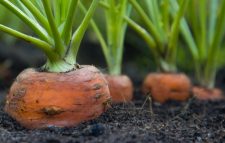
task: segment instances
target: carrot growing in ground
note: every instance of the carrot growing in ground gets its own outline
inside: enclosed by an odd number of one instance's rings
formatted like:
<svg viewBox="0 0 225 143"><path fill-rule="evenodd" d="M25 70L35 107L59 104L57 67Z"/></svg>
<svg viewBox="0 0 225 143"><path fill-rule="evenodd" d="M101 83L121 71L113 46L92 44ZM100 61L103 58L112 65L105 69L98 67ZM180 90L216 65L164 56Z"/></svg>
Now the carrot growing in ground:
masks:
<svg viewBox="0 0 225 143"><path fill-rule="evenodd" d="M187 76L181 73L177 73L176 65L177 43L178 36L179 32L179 26L184 13L189 1L190 0L182 0L178 8L175 12L173 17L171 11L172 7L170 6L177 0L161 0L163 1L155 0L145 0L141 1L133 0L128 0L139 15L142 21L143 25L139 24L133 20L127 17L125 17L130 27L131 27L145 40L147 44L154 56L155 61L159 72L154 73L150 73L145 79L143 85L143 91L146 93L150 92L154 100L162 103L168 100L178 100L182 101L187 99L190 95L191 82Z"/></svg>
<svg viewBox="0 0 225 143"><path fill-rule="evenodd" d="M13 1L3 0L0 3L16 15L29 27L34 31L39 38L36 38L20 32L0 24L0 30L5 32L11 35L29 42L35 45L47 55L47 61L45 65L39 69L25 69L16 79L16 80L11 87L6 100L5 111L22 125L28 128L43 128L51 126L68 127L73 126L81 122L95 118L104 112L110 99L107 82L99 70L93 66L81 66L77 64L76 59L78 50L82 39L94 12L98 4L99 0L93 0L85 16L77 28L75 32L73 32L73 24L79 0L52 0L17 0Z"/></svg>
<svg viewBox="0 0 225 143"><path fill-rule="evenodd" d="M189 50L193 58L195 73L196 80L198 84L197 86L194 86L192 90L195 97L199 99L208 100L214 100L223 98L221 89L215 88L215 78L217 70L224 65L224 47L222 50L222 41L225 31L225 1L215 0L205 0L199 1L191 0L190 6L192 10L188 11L186 20L182 20L181 28L182 34L187 44ZM176 9L178 4L174 3L173 8Z"/></svg>
<svg viewBox="0 0 225 143"><path fill-rule="evenodd" d="M128 76L126 75L121 75L121 69L122 61L124 46L124 40L127 27L127 23L124 19L124 15L125 16L129 17L131 9L131 7L128 3L128 0L119 1L111 0L101 0L100 3L103 9L104 13L104 21L105 25L98 26L97 23L96 25L97 21L96 19L91 21L91 25L93 29L97 36L102 48L106 61L108 68L108 74L104 74L109 84L110 94L112 98L112 102L115 103L127 102L131 100L133 96L133 86L132 82ZM81 10L85 12L86 11L85 7L81 4L80 5Z"/></svg>

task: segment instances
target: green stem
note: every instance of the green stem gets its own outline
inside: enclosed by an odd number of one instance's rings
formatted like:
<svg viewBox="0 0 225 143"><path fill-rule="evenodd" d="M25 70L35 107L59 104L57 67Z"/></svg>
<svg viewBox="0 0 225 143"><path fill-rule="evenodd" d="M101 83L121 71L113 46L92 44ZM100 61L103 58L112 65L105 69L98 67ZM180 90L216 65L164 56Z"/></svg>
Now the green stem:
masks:
<svg viewBox="0 0 225 143"><path fill-rule="evenodd" d="M173 21L170 35L170 39L169 40L166 60L168 63L173 65L172 69L170 70L176 71L175 67L177 52L177 44L178 36L180 28L180 24L184 14L189 2L189 0L183 0L180 6L178 12L177 10L177 15L175 17L174 21Z"/></svg>
<svg viewBox="0 0 225 143"><path fill-rule="evenodd" d="M15 5L28 16L28 17L36 22L37 22L33 15L21 1L22 0L13 0L15 1Z"/></svg>
<svg viewBox="0 0 225 143"><path fill-rule="evenodd" d="M208 23L209 23L208 37L207 42L208 40L207 45L211 45L213 41L214 33L215 35L215 31L216 27L215 29L216 24L217 14L217 9L219 2L218 0L213 0L210 5L209 21Z"/></svg>
<svg viewBox="0 0 225 143"><path fill-rule="evenodd" d="M47 20L45 16L43 16L41 12L40 13L39 9L35 8L37 7L33 5L33 3L27 0L21 0L21 1L26 7L34 16L46 30L50 36L52 34L51 31L50 27Z"/></svg>
<svg viewBox="0 0 225 143"><path fill-rule="evenodd" d="M110 7L109 8L109 9L104 11L105 13L106 27L107 43L109 51L110 57L111 58L111 57L115 57L116 53L116 49L114 48L114 44L117 43L116 38L117 37L116 32L116 26L114 25L118 25L118 21L116 24L115 21L117 21L117 16L114 15L118 15L118 13L116 9L116 5L114 1L113 0L109 0L107 1L106 1ZM115 61L111 59L111 60L110 61L115 63L112 64L114 64L117 62Z"/></svg>
<svg viewBox="0 0 225 143"><path fill-rule="evenodd" d="M43 5L42 0L30 0L37 8L37 10L38 8L40 12L45 16L47 15L45 14Z"/></svg>
<svg viewBox="0 0 225 143"><path fill-rule="evenodd" d="M65 58L70 64L74 64L76 63L76 59L78 51L81 41L82 40L86 30L87 30L87 28L95 11L95 10L97 7L99 0L93 0L90 7L89 8L82 22L78 28L73 34L71 43L71 47L68 49L67 53L68 53Z"/></svg>
<svg viewBox="0 0 225 143"><path fill-rule="evenodd" d="M127 21L129 26L137 32L146 42L154 53L157 53L156 46L156 44L151 35L143 28L134 21L131 19L127 17L124 17L126 21Z"/></svg>
<svg viewBox="0 0 225 143"><path fill-rule="evenodd" d="M201 61L203 60L200 58L202 58L199 47L200 47L201 43L201 36L199 36L199 19L197 15L198 15L197 11L199 3L199 1L194 1L192 0L189 8L194 8L192 9L194 10L190 11L189 15L190 13L190 24L192 29L193 37L194 37L198 53L198 60Z"/></svg>
<svg viewBox="0 0 225 143"><path fill-rule="evenodd" d="M64 22L64 20L65 22L68 14L68 9L69 5L71 2L71 0L61 0L61 9L60 12L61 12L60 16L61 14L60 19L61 19L60 24Z"/></svg>
<svg viewBox="0 0 225 143"><path fill-rule="evenodd" d="M48 36L47 32L38 24L27 16L19 9L9 1L4 0L0 0L0 3L16 15L24 22L32 29L33 29L36 34L43 40L49 43L51 43L51 39Z"/></svg>
<svg viewBox="0 0 225 143"><path fill-rule="evenodd" d="M124 16L129 17L131 12L131 5L128 4L128 0L123 0L120 4L119 15L117 17L118 24L114 26L116 26L115 36L116 34L117 39L115 39L116 43L114 43L115 47L113 47L117 50L116 57L116 65L118 66L114 68L118 71L112 74L117 74L117 75L121 74L122 70L121 69L122 64L122 60L124 48L124 41L127 28L128 23L127 22L124 18Z"/></svg>
<svg viewBox="0 0 225 143"><path fill-rule="evenodd" d="M160 2L157 0L145 0L145 3L148 9L149 14L154 24L156 29L160 36L160 39L161 43L166 43L166 36L165 32L162 27L164 26L162 26L162 22L161 18L162 20L161 14L159 8L159 6L161 2Z"/></svg>
<svg viewBox="0 0 225 143"><path fill-rule="evenodd" d="M106 9L109 9L111 7L105 2L101 1L100 0L99 5Z"/></svg>
<svg viewBox="0 0 225 143"><path fill-rule="evenodd" d="M158 31L157 30L157 29L151 21L150 19L143 9L136 0L129 0L132 5L136 10L139 14L146 25L148 29L152 35L153 37L156 41L156 42L159 47L160 48L163 48L163 46L159 46L164 42L161 41L161 37ZM161 49L162 50L164 49Z"/></svg>
<svg viewBox="0 0 225 143"><path fill-rule="evenodd" d="M42 67L43 69L49 72L66 72L74 69L75 68L74 65L72 65L68 63L64 60L61 58L60 58L58 54L54 52L54 49L49 44L44 41L41 40L27 35L19 32L15 30L9 28L5 26L0 24L0 30L9 34L13 36L24 40L35 45L41 50L45 53L48 59L46 64Z"/></svg>
<svg viewBox="0 0 225 143"><path fill-rule="evenodd" d="M203 61L206 57L206 53L207 55L206 50L207 52L206 48L209 46L206 45L207 39L207 23L208 25L206 18L207 20L207 16L206 9L209 9L207 8L208 2L206 0L202 0L199 7L200 7L200 17L199 15L200 19L200 31L199 29L200 33L199 34L201 35L200 38L201 36L200 41L201 41L199 47L200 57Z"/></svg>
<svg viewBox="0 0 225 143"><path fill-rule="evenodd" d="M106 60L106 62L109 68L110 64L110 57L109 52L105 39L104 39L102 34L99 28L96 23L92 20L91 21L91 25L93 29L94 30L96 35L98 38L101 45L104 56Z"/></svg>
<svg viewBox="0 0 225 143"><path fill-rule="evenodd" d="M157 65L161 65L159 63L160 54L159 56L157 49L156 44L151 35L143 28L134 21L131 19L127 17L124 17L130 27L138 33L145 41L152 52Z"/></svg>
<svg viewBox="0 0 225 143"><path fill-rule="evenodd" d="M68 13L65 24L63 30L61 37L64 39L64 42L67 46L69 44L71 37L71 33L72 35L71 30L72 32L73 19L76 9L78 2L78 0L72 0L70 4L69 10Z"/></svg>
<svg viewBox="0 0 225 143"><path fill-rule="evenodd" d="M125 30L126 32L127 24L125 20L124 22L123 16L127 14L126 13L128 9L127 0L121 1L121 2L117 4L112 0L108 0L110 1L107 1L110 6L109 9L105 9L105 14L107 37L107 43L109 51L110 60L109 69L109 73L113 75L117 75L121 74L121 69L123 52L124 44ZM114 22L117 21L116 23Z"/></svg>
<svg viewBox="0 0 225 143"><path fill-rule="evenodd" d="M98 26L92 18L91 22L91 26L93 29L101 45L102 50L105 58L106 60L106 62L109 68L110 65L110 57L108 48L105 40L102 33L101 32ZM88 13L87 12L87 11L83 4L82 4L80 1L79 6L84 14Z"/></svg>
<svg viewBox="0 0 225 143"><path fill-rule="evenodd" d="M214 37L213 41L209 49L207 63L206 62L205 76L206 81L208 84L208 88L213 88L214 86L215 77L217 69L216 66L216 60L218 51L225 31L225 14L224 16L225 10L225 1L222 1L222 2L218 16L216 27L215 33L216 33Z"/></svg>
<svg viewBox="0 0 225 143"><path fill-rule="evenodd" d="M63 59L59 58L56 58L56 55L54 60L47 60L46 64L42 67L43 69L44 70L49 72L53 72L60 73L71 71L75 69L75 66L70 64Z"/></svg>
<svg viewBox="0 0 225 143"><path fill-rule="evenodd" d="M59 27L61 23L61 10L62 0L53 0L56 2L53 2L54 7L52 8L54 8L54 12L55 20L57 27Z"/></svg>
<svg viewBox="0 0 225 143"><path fill-rule="evenodd" d="M27 35L12 29L1 24L0 25L0 30L13 36L24 40L37 46L37 48L41 49L49 58L50 59L52 59L53 58L51 52L52 54L53 50L51 46L52 45L50 45L44 41L38 39L31 36L29 36Z"/></svg>
<svg viewBox="0 0 225 143"><path fill-rule="evenodd" d="M199 57L198 53L198 49L194 39L194 36L193 36L189 27L187 23L186 19L182 18L180 22L180 27L181 33L184 37L184 40L187 42L188 46L189 49L192 55L195 62L196 63L198 61ZM172 9L171 7L172 11L171 10L173 18L175 18L176 14L177 10L178 12L179 7L178 3L172 0L171 0L170 5L171 3Z"/></svg>
<svg viewBox="0 0 225 143"><path fill-rule="evenodd" d="M51 5L49 0L43 0L43 3L44 7L47 17L49 24L50 26L51 24L51 30L53 34L52 33L54 40L55 44L54 47L55 45L55 50L61 57L64 56L65 47L64 46L58 30L56 26L56 23L55 23L51 8Z"/></svg>
<svg viewBox="0 0 225 143"><path fill-rule="evenodd" d="M170 13L169 8L169 1L167 0L165 1L163 1L162 4L161 8L162 10L162 15L163 27L165 32L168 33L170 29L170 22L169 24L170 20L170 18L169 11Z"/></svg>

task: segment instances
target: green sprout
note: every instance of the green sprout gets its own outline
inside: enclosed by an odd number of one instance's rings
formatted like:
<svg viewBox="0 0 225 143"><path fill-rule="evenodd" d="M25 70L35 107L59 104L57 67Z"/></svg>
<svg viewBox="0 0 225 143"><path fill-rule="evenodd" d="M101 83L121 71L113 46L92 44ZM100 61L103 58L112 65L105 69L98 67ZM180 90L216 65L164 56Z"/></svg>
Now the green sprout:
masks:
<svg viewBox="0 0 225 143"><path fill-rule="evenodd" d="M76 68L76 59L79 47L82 39L98 4L99 0L93 0L90 6L81 22L73 33L73 24L75 17L76 11L80 0L10 0L1 0L0 4L16 15L20 19L30 28L31 28L38 37L38 38L25 34L1 24L0 25L0 30L18 38L20 38L35 45L44 52L47 57L47 62L42 68L47 71L52 72L66 72L72 70Z"/></svg>
<svg viewBox="0 0 225 143"><path fill-rule="evenodd" d="M158 70L162 72L176 72L177 45L178 38L180 27L180 23L183 16L188 5L189 0L181 0L180 3L179 8L175 9L172 8L173 3L178 1L176 0L144 0L140 1L134 0L129 0L130 3L139 15L142 21L140 24L137 22L125 16L126 21L127 21L129 26L133 28L146 42L152 53L154 57Z"/></svg>
<svg viewBox="0 0 225 143"><path fill-rule="evenodd" d="M222 66L220 59L224 59L224 55L221 47L222 41L225 31L225 1L215 0L203 0L199 1L191 0L190 6L192 10L187 13L187 18L182 20L181 25L181 29L183 37L187 44L193 58L194 63L196 80L198 81L198 84L207 88L213 88L215 85L215 78L217 70ZM177 9L178 4L174 3L172 8Z"/></svg>
<svg viewBox="0 0 225 143"><path fill-rule="evenodd" d="M127 23L124 19L124 15L125 16L129 17L131 9L131 7L128 3L128 0L117 1L113 0L101 0L100 3L104 11L104 15L105 27L104 26L100 26L96 24L96 20L91 20L91 25L101 45L102 50L105 57L108 68L109 73L112 75L117 75L121 74L121 69L122 61L124 46L124 40L126 32L127 27ZM81 4L80 6L82 11L84 12L86 11L85 6Z"/></svg>

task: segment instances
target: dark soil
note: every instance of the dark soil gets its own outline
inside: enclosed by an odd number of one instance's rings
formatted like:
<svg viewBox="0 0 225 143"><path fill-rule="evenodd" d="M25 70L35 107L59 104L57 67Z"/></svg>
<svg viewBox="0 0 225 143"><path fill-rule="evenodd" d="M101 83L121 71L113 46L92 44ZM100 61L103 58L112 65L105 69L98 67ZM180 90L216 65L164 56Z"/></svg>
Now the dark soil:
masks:
<svg viewBox="0 0 225 143"><path fill-rule="evenodd" d="M73 128L51 128L39 130L28 130L23 128L7 115L3 110L3 105L0 106L0 143L68 143L91 142L122 143L145 142L143 143L152 142L183 142L225 142L225 101L215 102L202 102L192 99L185 103L168 102L164 105L159 105L155 104L151 105L149 101L145 102L144 98L138 99L134 102L135 103L115 105L100 117L94 120L83 123Z"/></svg>
<svg viewBox="0 0 225 143"><path fill-rule="evenodd" d="M4 53L5 50L0 48L0 62L5 61L10 61L10 65L9 72L11 76L2 79L0 74L0 143L73 143L94 142L117 143L128 143L141 142L145 143L152 142L163 142L170 143L179 142L183 143L188 142L211 142L225 142L225 101L213 102L202 102L194 100L185 103L169 102L163 105L153 104L152 107L149 101L145 102L145 98L138 92L134 101L135 103L115 105L100 117L94 120L83 123L73 128L56 128L52 127L47 129L37 130L28 130L22 127L15 121L11 118L3 111L4 102L4 96L9 87L18 73L26 67L31 66L37 67L37 65L41 65L43 58L43 54L30 54L29 49L27 54L23 55L19 52L12 50L14 54L12 52ZM150 69L147 70L145 64L137 68L137 66L132 63L126 62L124 70L135 82L136 87L140 86L144 77ZM217 86L225 91L225 68L219 72L217 79ZM83 59L84 63L93 63L93 59L103 56L96 56L89 59L92 62L88 62L88 59ZM127 61L131 61L131 59L144 59L142 58L136 57L129 58L128 56ZM85 50L85 56L81 55L80 57L88 57L93 54L86 55L87 52ZM23 60L24 55L32 56ZM132 48L127 48L130 54ZM33 55L38 56L33 60L32 60ZM140 52L134 51L134 55ZM142 66L145 72L141 72ZM103 60L100 60L95 62L98 63ZM29 61L29 63L25 63L25 61ZM145 63L144 61L139 61Z"/></svg>

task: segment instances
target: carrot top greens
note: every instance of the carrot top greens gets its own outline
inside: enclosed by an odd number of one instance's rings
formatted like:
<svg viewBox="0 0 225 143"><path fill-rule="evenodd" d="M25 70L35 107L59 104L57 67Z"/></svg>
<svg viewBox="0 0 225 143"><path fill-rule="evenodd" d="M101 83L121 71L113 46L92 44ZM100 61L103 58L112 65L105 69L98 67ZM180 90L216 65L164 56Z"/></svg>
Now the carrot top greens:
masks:
<svg viewBox="0 0 225 143"><path fill-rule="evenodd" d="M177 0L128 0L139 15L142 21L143 25L142 25L135 21L125 16L126 21L127 21L129 26L133 28L146 42L148 46L151 50L153 54L159 71L166 72L176 72L176 64L177 44L178 36L180 28L180 23L182 19L189 1L190 0L181 0L178 6L177 10L172 8L173 3L177 3Z"/></svg>
<svg viewBox="0 0 225 143"><path fill-rule="evenodd" d="M1 0L0 4L16 15L18 17L29 27L34 31L38 38L22 33L16 30L0 24L0 30L5 32L11 35L29 42L35 45L46 54L47 58L47 62L42 68L50 72L64 72L69 71L75 68L77 54L82 39L91 19L94 12L98 4L99 0L92 0L92 2L85 14L85 16L74 32L73 29L73 23L75 19L76 10L81 0Z"/></svg>
<svg viewBox="0 0 225 143"><path fill-rule="evenodd" d="M131 9L131 7L128 2L128 0L122 0L118 1L112 0L101 0L100 3L103 9L104 13L104 18L105 24L103 27L101 23L101 26L96 23L99 22L95 19L91 21L91 25L97 36L101 45L102 50L105 57L108 68L109 73L112 75L117 75L121 74L121 70L122 60L124 45L124 40L127 27L127 23L124 19L125 16L129 17ZM81 5L80 6L83 12L86 12L85 6Z"/></svg>
<svg viewBox="0 0 225 143"><path fill-rule="evenodd" d="M182 20L181 24L181 28L182 34L185 40L192 55L194 61L195 67L195 72L196 78L200 85L209 88L213 88L215 84L215 78L217 69L220 67L219 60L223 59L224 62L224 54L221 58L221 53L223 53L222 45L222 39L224 35L225 31L225 1L215 0L200 0L202 1L191 0L190 5L189 5L192 10L187 13L187 18ZM177 5L175 2L173 8L177 9Z"/></svg>

